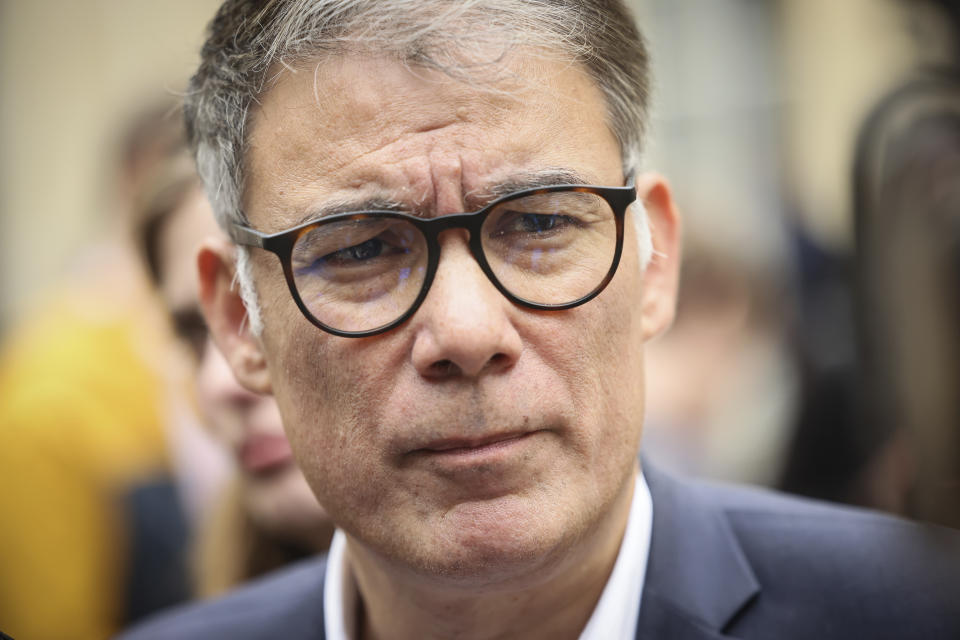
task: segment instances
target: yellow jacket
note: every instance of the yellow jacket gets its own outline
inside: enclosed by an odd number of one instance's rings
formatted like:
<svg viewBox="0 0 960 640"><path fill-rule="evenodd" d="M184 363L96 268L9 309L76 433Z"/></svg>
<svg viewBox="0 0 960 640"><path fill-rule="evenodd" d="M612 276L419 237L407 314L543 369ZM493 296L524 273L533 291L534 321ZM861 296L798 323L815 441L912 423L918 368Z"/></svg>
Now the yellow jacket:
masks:
<svg viewBox="0 0 960 640"><path fill-rule="evenodd" d="M141 311L95 317L84 311L96 307L95 302L80 307L63 299L45 308L9 337L0 359L0 629L18 639L102 639L118 631L123 607L123 586L127 543L118 504L126 487L152 475L167 472L166 448L160 399L164 396L161 379L140 351L145 337Z"/></svg>

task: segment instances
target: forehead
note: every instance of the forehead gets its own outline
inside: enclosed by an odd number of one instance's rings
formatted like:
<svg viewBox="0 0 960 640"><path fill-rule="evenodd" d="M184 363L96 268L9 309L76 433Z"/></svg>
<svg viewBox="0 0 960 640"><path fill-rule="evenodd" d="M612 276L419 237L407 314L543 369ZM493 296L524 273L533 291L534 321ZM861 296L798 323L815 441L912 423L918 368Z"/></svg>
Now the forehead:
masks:
<svg viewBox="0 0 960 640"><path fill-rule="evenodd" d="M519 173L529 174L549 167L569 170L601 183L619 179L620 150L606 123L606 111L601 93L580 66L539 55L514 55L489 70L495 80L462 80L440 71L406 66L393 59L348 55L282 70L273 86L263 95L251 119L243 206L252 224L268 232L299 222L304 213L326 201L361 197L398 199L411 205L440 206L441 191L459 182L460 196L488 188Z"/></svg>

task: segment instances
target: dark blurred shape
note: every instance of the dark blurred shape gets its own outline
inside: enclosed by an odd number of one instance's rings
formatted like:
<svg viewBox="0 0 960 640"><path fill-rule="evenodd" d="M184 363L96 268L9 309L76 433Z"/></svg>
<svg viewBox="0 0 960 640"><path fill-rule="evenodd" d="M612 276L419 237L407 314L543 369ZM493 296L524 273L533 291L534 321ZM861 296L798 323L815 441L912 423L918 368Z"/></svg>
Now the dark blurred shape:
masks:
<svg viewBox="0 0 960 640"><path fill-rule="evenodd" d="M123 624L129 624L163 608L182 602L191 592L185 555L189 537L189 527L173 483L165 480L153 483L145 483L133 488L124 499L124 511L129 514L130 561L125 589L127 595Z"/></svg>
<svg viewBox="0 0 960 640"><path fill-rule="evenodd" d="M798 229L793 234L798 296L794 345L801 389L792 441L778 486L788 492L837 502L856 503L854 487L862 469L876 452L885 437L874 430L865 438L860 438L856 400L857 360L852 287L852 260L850 256L831 252L814 242Z"/></svg>
<svg viewBox="0 0 960 640"><path fill-rule="evenodd" d="M864 428L878 428L892 434L887 455L902 462L892 464L882 458L868 473L867 486L876 486L897 468L907 482L890 490L899 492L908 515L960 527L960 267L960 69L954 66L920 71L878 103L865 124L858 142L855 172L855 220L858 251L858 327L861 339ZM948 2L951 17L958 18L957 3Z"/></svg>
<svg viewBox="0 0 960 640"><path fill-rule="evenodd" d="M960 528L960 0L903 0L910 20L932 7L950 32L953 58L938 67L919 69L875 104L859 132L852 178L856 251L852 258L832 255L801 238L798 243L802 292L799 348L804 391L796 434L780 487L797 493L877 508Z"/></svg>

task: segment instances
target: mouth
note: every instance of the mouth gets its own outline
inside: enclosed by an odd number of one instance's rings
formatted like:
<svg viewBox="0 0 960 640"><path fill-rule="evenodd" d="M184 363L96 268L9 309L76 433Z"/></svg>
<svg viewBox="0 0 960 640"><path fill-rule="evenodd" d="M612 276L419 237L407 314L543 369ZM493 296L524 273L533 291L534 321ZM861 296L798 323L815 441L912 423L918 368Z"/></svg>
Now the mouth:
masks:
<svg viewBox="0 0 960 640"><path fill-rule="evenodd" d="M408 454L411 459L424 461L450 471L457 469L464 470L480 467L492 468L491 465L496 466L515 463L528 448L528 441L542 432L538 431L513 431L477 437L455 437L434 440L419 448L413 450Z"/></svg>
<svg viewBox="0 0 960 640"><path fill-rule="evenodd" d="M288 440L283 435L253 435L245 440L237 452L237 459L243 471L249 474L260 476L272 473L291 464L293 460L292 453Z"/></svg>
<svg viewBox="0 0 960 640"><path fill-rule="evenodd" d="M480 438L451 438L434 441L423 447L414 451L414 453L419 452L451 455L466 454L486 450L492 450L509 445L521 439L528 437L533 432L512 432L503 434L496 434Z"/></svg>

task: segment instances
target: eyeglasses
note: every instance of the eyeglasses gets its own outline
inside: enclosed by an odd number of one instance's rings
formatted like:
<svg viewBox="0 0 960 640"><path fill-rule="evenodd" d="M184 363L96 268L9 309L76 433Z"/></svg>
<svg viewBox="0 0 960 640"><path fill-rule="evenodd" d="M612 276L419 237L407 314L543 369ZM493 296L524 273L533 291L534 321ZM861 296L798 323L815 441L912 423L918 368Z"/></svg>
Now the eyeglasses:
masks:
<svg viewBox="0 0 960 640"><path fill-rule="evenodd" d="M558 310L576 307L598 295L612 279L622 254L624 213L637 196L631 180L625 187L562 185L524 190L499 198L476 212L449 214L428 219L391 211L370 211L332 215L274 234L265 234L240 224L233 224L230 235L235 243L265 249L279 257L290 292L305 317L322 330L342 337L365 337L388 331L408 319L425 299L438 268L440 256L439 233L460 228L469 231L469 247L477 263L495 287L513 303L533 309Z"/></svg>

